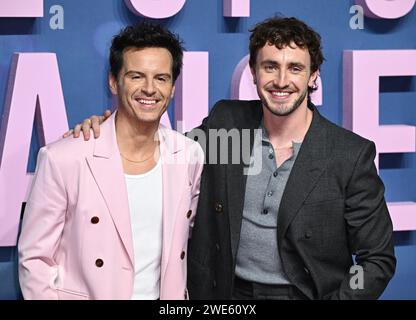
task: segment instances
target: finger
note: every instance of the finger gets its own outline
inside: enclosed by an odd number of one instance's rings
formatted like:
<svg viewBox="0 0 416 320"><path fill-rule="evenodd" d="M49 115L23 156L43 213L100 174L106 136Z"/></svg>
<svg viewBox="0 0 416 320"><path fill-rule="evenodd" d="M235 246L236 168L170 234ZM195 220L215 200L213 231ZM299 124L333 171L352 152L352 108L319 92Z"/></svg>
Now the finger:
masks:
<svg viewBox="0 0 416 320"><path fill-rule="evenodd" d="M97 122L99 124L102 122L100 121L102 117L100 116L94 115L90 117L89 120L91 121L91 125L95 122Z"/></svg>
<svg viewBox="0 0 416 320"><path fill-rule="evenodd" d="M63 135L63 138L66 138L73 134L73 129L72 129L68 131Z"/></svg>
<svg viewBox="0 0 416 320"><path fill-rule="evenodd" d="M79 138L81 129L81 125L79 124L78 124L74 127L73 132L74 138Z"/></svg>
<svg viewBox="0 0 416 320"><path fill-rule="evenodd" d="M111 114L111 110L107 109L106 111L105 109L103 116L104 114L104 120L111 116L112 112Z"/></svg>
<svg viewBox="0 0 416 320"><path fill-rule="evenodd" d="M94 138L98 138L100 135L100 117L94 116L90 118L91 120L91 124L94 136Z"/></svg>
<svg viewBox="0 0 416 320"><path fill-rule="evenodd" d="M83 134L85 142L86 140L87 142L90 138L91 120L89 119L85 119L82 124L82 129L81 127Z"/></svg>

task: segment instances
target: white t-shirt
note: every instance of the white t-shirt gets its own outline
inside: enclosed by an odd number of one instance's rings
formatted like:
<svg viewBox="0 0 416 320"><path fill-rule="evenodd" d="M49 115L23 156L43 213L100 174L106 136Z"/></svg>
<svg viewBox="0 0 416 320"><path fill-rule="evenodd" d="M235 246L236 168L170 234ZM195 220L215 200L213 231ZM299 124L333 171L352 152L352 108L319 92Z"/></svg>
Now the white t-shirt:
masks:
<svg viewBox="0 0 416 320"><path fill-rule="evenodd" d="M160 294L160 270L162 247L162 205L163 201L162 194L162 169L160 158L157 164L153 169L143 174L137 175L129 175L125 174L131 220L134 250L135 268L135 275L132 300L151 300L158 299Z"/></svg>

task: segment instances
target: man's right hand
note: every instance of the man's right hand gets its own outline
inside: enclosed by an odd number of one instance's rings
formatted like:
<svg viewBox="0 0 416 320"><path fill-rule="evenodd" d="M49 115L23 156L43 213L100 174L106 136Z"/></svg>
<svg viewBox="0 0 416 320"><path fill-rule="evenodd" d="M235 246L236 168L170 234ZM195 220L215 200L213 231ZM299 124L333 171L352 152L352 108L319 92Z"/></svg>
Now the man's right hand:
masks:
<svg viewBox="0 0 416 320"><path fill-rule="evenodd" d="M81 124L77 124L74 128L70 130L63 135L63 138L69 137L71 135L75 136L73 137L75 138L79 138L80 134L81 130L82 131L84 138L85 141L88 141L90 138L90 130L92 129L94 136L94 138L98 138L100 135L100 124L102 124L107 118L111 116L111 111L107 109L104 113L103 116L100 116L94 115L84 120Z"/></svg>

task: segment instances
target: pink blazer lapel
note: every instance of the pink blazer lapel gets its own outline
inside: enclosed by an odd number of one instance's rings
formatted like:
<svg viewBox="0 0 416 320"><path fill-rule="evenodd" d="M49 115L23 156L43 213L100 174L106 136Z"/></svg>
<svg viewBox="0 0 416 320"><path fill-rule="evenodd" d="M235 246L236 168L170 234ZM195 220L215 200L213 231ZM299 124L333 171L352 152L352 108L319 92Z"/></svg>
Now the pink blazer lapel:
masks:
<svg viewBox="0 0 416 320"><path fill-rule="evenodd" d="M134 256L130 216L127 192L123 173L123 169L116 138L115 129L115 113L101 126L101 135L99 139L95 140L94 154L87 158L88 165L100 190L108 208L121 240L133 266L134 266Z"/></svg>
<svg viewBox="0 0 416 320"><path fill-rule="evenodd" d="M183 150L184 146L179 144L181 139L176 139L176 133L174 133L160 125L159 132L160 146L162 163L163 189L163 249L162 256L161 275L162 283L173 244L173 238L178 210L181 203L182 196L184 191L182 187L187 183L185 180L187 176L184 172L187 168Z"/></svg>

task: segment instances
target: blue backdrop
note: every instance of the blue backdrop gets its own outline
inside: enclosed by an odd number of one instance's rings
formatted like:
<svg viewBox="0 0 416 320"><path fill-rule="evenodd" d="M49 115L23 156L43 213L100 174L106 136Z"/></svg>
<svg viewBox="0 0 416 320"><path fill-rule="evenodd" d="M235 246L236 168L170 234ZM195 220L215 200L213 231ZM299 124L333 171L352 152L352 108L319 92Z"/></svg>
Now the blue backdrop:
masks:
<svg viewBox="0 0 416 320"><path fill-rule="evenodd" d="M330 0L251 0L251 16L247 18L223 18L222 0L187 0L183 9L174 17L158 21L181 35L188 51L209 51L209 103L211 107L218 99L229 98L231 77L237 64L248 52L247 46L249 35L248 29L261 20L279 13L300 18L317 30L322 36L326 60L321 71L323 86L323 106L319 108L323 114L338 124L342 124L342 54L344 50L381 49L416 49L415 27L416 23L416 8L403 18L392 20L379 20L365 19L364 29L354 30L350 28L350 7L354 4L353 0L336 1ZM14 52L53 52L57 54L67 113L70 127L92 114L98 114L111 105L111 98L107 86L107 52L112 36L126 25L134 23L141 19L129 11L122 0L57 0L44 0L44 18L0 18L0 115L3 110L12 56ZM403 124L416 125L416 83L414 77L390 77L380 79L380 124ZM380 154L380 174L386 186L386 197L388 201L416 201L416 154ZM396 254L398 259L397 272L382 297L386 299L416 299L416 231L395 232ZM16 267L16 248L0 248L0 299L14 299L20 297ZM64 8L64 30L52 30L49 25L49 7L58 4ZM32 144L28 170L33 172L39 145L34 137Z"/></svg>

